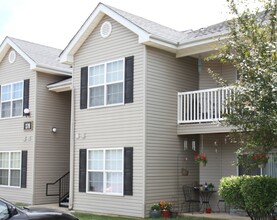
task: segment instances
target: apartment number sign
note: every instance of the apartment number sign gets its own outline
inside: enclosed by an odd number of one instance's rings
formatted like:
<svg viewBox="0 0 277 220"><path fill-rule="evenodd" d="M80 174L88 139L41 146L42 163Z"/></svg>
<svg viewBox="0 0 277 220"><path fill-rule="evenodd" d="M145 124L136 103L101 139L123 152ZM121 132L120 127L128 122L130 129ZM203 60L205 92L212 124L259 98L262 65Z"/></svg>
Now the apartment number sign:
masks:
<svg viewBox="0 0 277 220"><path fill-rule="evenodd" d="M32 130L32 122L31 121L29 122L24 122L24 130Z"/></svg>

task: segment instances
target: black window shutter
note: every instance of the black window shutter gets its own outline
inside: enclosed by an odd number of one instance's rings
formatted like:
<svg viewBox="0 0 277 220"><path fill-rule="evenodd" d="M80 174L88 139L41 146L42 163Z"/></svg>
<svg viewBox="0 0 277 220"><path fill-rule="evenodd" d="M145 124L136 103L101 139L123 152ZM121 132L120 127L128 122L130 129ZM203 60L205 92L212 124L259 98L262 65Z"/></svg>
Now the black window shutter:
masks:
<svg viewBox="0 0 277 220"><path fill-rule="evenodd" d="M125 58L125 103L131 103L133 102L133 98L134 76L134 56L130 56Z"/></svg>
<svg viewBox="0 0 277 220"><path fill-rule="evenodd" d="M87 150L85 149L80 149L79 154L79 192L86 192L86 166L87 154Z"/></svg>
<svg viewBox="0 0 277 220"><path fill-rule="evenodd" d="M24 84L23 99L23 110L26 108L30 109L29 108L29 91L30 83L30 79L26 79L25 81L24 79Z"/></svg>
<svg viewBox="0 0 277 220"><path fill-rule="evenodd" d="M21 188L26 188L27 186L27 151L22 151L22 153L21 158L22 156L21 163Z"/></svg>
<svg viewBox="0 0 277 220"><path fill-rule="evenodd" d="M87 107L88 88L88 67L82 67L81 70L81 75L80 92L80 109L86 109Z"/></svg>
<svg viewBox="0 0 277 220"><path fill-rule="evenodd" d="M125 147L124 150L124 195L133 195L133 147Z"/></svg>

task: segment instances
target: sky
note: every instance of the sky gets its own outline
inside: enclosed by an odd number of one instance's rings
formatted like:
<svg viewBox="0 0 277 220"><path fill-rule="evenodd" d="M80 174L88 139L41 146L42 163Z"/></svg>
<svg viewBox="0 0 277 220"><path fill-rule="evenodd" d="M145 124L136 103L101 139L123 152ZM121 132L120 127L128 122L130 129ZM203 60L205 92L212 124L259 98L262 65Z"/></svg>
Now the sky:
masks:
<svg viewBox="0 0 277 220"><path fill-rule="evenodd" d="M0 43L8 36L61 49L63 50L98 4L99 0L0 0ZM102 0L102 3L110 5L117 8L161 24L180 31L191 29L195 30L204 27L226 20L230 17L227 12L226 0Z"/></svg>

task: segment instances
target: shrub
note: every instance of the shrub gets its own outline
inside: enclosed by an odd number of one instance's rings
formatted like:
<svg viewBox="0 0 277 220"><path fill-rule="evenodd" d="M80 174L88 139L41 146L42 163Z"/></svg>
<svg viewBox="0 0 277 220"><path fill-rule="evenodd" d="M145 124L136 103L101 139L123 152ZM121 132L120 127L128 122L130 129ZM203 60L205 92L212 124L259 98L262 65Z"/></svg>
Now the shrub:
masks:
<svg viewBox="0 0 277 220"><path fill-rule="evenodd" d="M243 196L245 204L245 208L249 213L249 214L253 215L257 217L262 217L272 212L274 206L276 201L277 201L277 179L267 176L253 176L253 177L245 179L242 184L241 187L242 196Z"/></svg>
<svg viewBox="0 0 277 220"><path fill-rule="evenodd" d="M264 176L232 176L222 178L220 182L219 191L220 196L229 204L237 208L244 209L252 219L258 218L262 218L268 216L273 210L274 205L277 200L277 179L272 177Z"/></svg>
<svg viewBox="0 0 277 220"><path fill-rule="evenodd" d="M151 210L155 210L159 211L160 209L160 205L158 204L154 204L151 206Z"/></svg>
<svg viewBox="0 0 277 220"><path fill-rule="evenodd" d="M244 209L245 206L244 199L241 192L241 186L244 179L248 177L246 176L232 176L230 177L224 177L220 180L219 191L220 196L224 199L226 203L231 205L236 208Z"/></svg>

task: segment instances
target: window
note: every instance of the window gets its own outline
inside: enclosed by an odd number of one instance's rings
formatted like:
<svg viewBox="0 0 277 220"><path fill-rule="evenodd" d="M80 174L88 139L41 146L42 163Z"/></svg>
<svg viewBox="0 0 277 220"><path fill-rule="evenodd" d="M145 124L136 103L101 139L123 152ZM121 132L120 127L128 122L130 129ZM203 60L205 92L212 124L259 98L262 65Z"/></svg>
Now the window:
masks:
<svg viewBox="0 0 277 220"><path fill-rule="evenodd" d="M23 82L19 82L10 84L2 85L1 88L1 118L7 118L11 117L22 116L23 102Z"/></svg>
<svg viewBox="0 0 277 220"><path fill-rule="evenodd" d="M262 171L263 175L269 175L267 176L277 177L277 153L269 153L269 158L268 163L267 163L265 168Z"/></svg>
<svg viewBox="0 0 277 220"><path fill-rule="evenodd" d="M0 185L5 186L10 186L19 187L20 185L21 177L21 152L0 152Z"/></svg>
<svg viewBox="0 0 277 220"><path fill-rule="evenodd" d="M89 107L94 107L110 105L119 104L123 104L124 92L124 59L119 60L102 64L96 65L89 67L88 81L89 89L88 94L89 100Z"/></svg>
<svg viewBox="0 0 277 220"><path fill-rule="evenodd" d="M266 175L274 177L277 177L277 154L276 152L272 152L268 154L269 158L268 162L264 168L253 167L252 169L245 169L243 166L239 165L238 168L238 173L239 177L241 175ZM246 157L245 158L246 160Z"/></svg>
<svg viewBox="0 0 277 220"><path fill-rule="evenodd" d="M253 176L256 175L260 175L261 173L261 169L256 166L250 168L246 168L241 165L239 165L238 168L238 174L239 176L244 175L249 175ZM240 155L238 158L238 160L242 160L246 162L245 163L249 164L250 165L248 166L253 165L253 161L247 157L247 156L245 153L244 155Z"/></svg>
<svg viewBox="0 0 277 220"><path fill-rule="evenodd" d="M106 149L88 150L87 160L88 174L87 192L91 192L107 194L123 195L123 148L118 148L116 149Z"/></svg>

